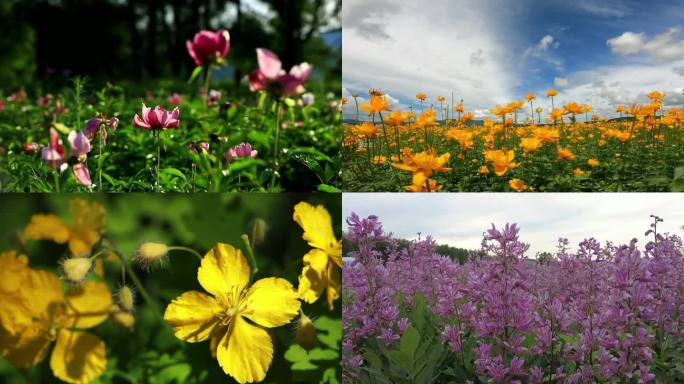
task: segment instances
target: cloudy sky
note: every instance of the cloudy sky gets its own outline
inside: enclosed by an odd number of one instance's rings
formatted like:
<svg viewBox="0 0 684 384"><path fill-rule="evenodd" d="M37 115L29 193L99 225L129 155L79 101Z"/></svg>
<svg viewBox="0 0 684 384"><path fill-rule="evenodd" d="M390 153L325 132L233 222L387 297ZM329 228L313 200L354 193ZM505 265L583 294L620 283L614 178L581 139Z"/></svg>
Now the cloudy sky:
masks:
<svg viewBox="0 0 684 384"><path fill-rule="evenodd" d="M666 105L684 104L684 4L679 0L517 0L433 0L428 2L413 0L343 0L343 97L353 94L366 95L369 87L376 87L388 92L395 107L405 109L411 104L417 107L416 92L427 92L432 103L438 95L463 99L467 109L482 117L496 104L523 98L531 90L544 108L551 108L543 93L552 86L561 92L556 100L561 102L574 101L591 104L602 116L614 116L613 107L619 104L647 101L644 94L654 89L666 92ZM352 99L344 110L346 119L356 116Z"/></svg>
<svg viewBox="0 0 684 384"><path fill-rule="evenodd" d="M554 251L559 237L567 237L574 249L582 239L593 237L602 242L607 240L623 244L636 237L641 245L646 244L644 235L650 223L650 214L655 214L665 219L664 223L659 224L659 231L668 232L684 235L684 194L595 193L565 194L536 193L532 194L491 193L413 194L381 193L344 193L343 198L343 217L347 218L353 211L362 217L374 214L379 217L385 230L400 238L417 239L417 231L431 235L440 243L470 249L479 249L483 232L494 224L501 227L508 222L519 223L521 240L532 245L527 255L532 258L537 252L546 250Z"/></svg>

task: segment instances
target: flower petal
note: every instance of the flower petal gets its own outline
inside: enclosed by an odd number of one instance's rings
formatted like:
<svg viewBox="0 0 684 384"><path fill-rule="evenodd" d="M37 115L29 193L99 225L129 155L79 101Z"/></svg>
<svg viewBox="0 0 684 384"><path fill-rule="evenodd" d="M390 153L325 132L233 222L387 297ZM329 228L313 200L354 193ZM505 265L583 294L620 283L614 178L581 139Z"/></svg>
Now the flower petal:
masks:
<svg viewBox="0 0 684 384"><path fill-rule="evenodd" d="M239 383L258 382L263 380L272 361L273 351L273 342L267 331L262 328L250 324L238 315L233 320L229 330L219 344L217 352L217 359L224 372L230 375Z"/></svg>
<svg viewBox="0 0 684 384"><path fill-rule="evenodd" d="M164 314L164 319L173 329L176 337L187 342L200 342L206 340L212 332L219 320L217 316L221 308L214 298L197 291L187 291L175 299L168 305Z"/></svg>
<svg viewBox="0 0 684 384"><path fill-rule="evenodd" d="M333 310L334 308L333 302L340 297L341 287L341 268L336 265L331 263L328 267L329 268L328 275L328 283L326 293L327 302L329 310Z"/></svg>
<svg viewBox="0 0 684 384"><path fill-rule="evenodd" d="M304 267L299 278L298 293L302 300L310 304L315 302L322 294L328 283L327 271L328 257L324 252L318 249L313 249L304 256Z"/></svg>
<svg viewBox="0 0 684 384"><path fill-rule="evenodd" d="M279 75L282 68L282 64L280 60L276 54L269 50L264 48L256 48L257 55L257 59L261 73L266 79L271 80L275 80Z"/></svg>
<svg viewBox="0 0 684 384"><path fill-rule="evenodd" d="M104 282L90 280L79 286L73 287L66 295L68 323L70 327L85 329L94 327L105 321L108 318L109 310L113 303L110 290Z"/></svg>
<svg viewBox="0 0 684 384"><path fill-rule="evenodd" d="M202 260L200 268L198 270L198 280L203 288L208 292L217 297L224 297L227 295L237 295L244 289L249 280L250 272L250 268L245 258L240 250L235 248L228 244L220 243L206 253Z"/></svg>
<svg viewBox="0 0 684 384"><path fill-rule="evenodd" d="M105 343L100 338L87 332L71 331L62 329L58 334L56 342L50 360L50 366L55 376L63 381L70 383L88 383L99 377L104 371L106 367Z"/></svg>
<svg viewBox="0 0 684 384"><path fill-rule="evenodd" d="M249 289L244 299L246 303L244 312L241 314L254 322L265 327L276 327L284 325L290 322L298 313L301 304L298 299L298 295L291 283L286 280L279 278L272 277L258 280Z"/></svg>
<svg viewBox="0 0 684 384"><path fill-rule="evenodd" d="M28 277L21 289L21 293L30 310L33 317L40 318L45 316L51 304L58 303L62 303L64 299L61 282L55 274L45 271L29 269Z"/></svg>
<svg viewBox="0 0 684 384"><path fill-rule="evenodd" d="M58 216L51 214L36 214L31 217L31 221L24 230L24 235L27 239L38 240L50 240L61 244L67 242L70 237L70 229Z"/></svg>
<svg viewBox="0 0 684 384"><path fill-rule="evenodd" d="M43 327L46 324L39 322L34 322L26 327L19 333L13 336L0 328L0 354L14 364L17 368L22 369L28 368L41 362L45 357L50 347L51 341L48 335L49 330Z"/></svg>
<svg viewBox="0 0 684 384"><path fill-rule="evenodd" d="M323 250L330 255L336 257L342 253L341 242L337 240L333 232L332 221L327 209L322 204L315 207L305 202L300 202L294 208L293 219L304 229L303 239L308 242L310 246Z"/></svg>

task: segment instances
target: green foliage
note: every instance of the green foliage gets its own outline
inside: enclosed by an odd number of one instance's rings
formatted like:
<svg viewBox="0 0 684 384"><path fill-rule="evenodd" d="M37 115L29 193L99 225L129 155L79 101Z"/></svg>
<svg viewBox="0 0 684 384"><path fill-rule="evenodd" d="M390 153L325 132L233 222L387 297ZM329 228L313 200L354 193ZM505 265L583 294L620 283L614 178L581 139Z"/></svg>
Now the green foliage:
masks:
<svg viewBox="0 0 684 384"><path fill-rule="evenodd" d="M301 381L314 382L320 378L317 382L321 384L339 384L341 380L340 362L340 348L342 335L341 328L341 320L328 317L329 316L322 316L314 321L314 325L317 331L318 346L308 351L297 344L292 344L284 354L285 359L291 363L291 369L296 379Z"/></svg>

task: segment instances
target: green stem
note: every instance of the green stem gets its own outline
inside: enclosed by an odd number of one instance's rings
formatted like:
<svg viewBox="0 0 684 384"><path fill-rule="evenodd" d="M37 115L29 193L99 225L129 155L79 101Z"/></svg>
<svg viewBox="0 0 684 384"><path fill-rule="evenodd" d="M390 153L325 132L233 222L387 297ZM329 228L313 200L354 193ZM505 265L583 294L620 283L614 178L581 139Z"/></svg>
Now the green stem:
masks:
<svg viewBox="0 0 684 384"><path fill-rule="evenodd" d="M173 250L184 251L190 253L191 253L197 257L200 261L201 263L202 257L198 252L191 248L182 246L169 246L168 249L169 251Z"/></svg>
<svg viewBox="0 0 684 384"><path fill-rule="evenodd" d="M102 177L101 161L104 139L103 141L102 129L103 128L99 127L99 149L98 166L98 170L99 190L101 191L103 190Z"/></svg>
<svg viewBox="0 0 684 384"><path fill-rule="evenodd" d="M155 301L151 297L145 288L142 283L133 270L127 260L123 256L120 252L115 250L114 253L119 257L120 261L124 266L126 272L133 282L139 292L147 304L151 307L155 314L157 316L163 320L160 310Z"/></svg>
<svg viewBox="0 0 684 384"><path fill-rule="evenodd" d="M273 158L273 171L269 187L269 191L273 189L275 185L276 175L279 167L279 163L278 159L279 155L279 148L280 126L280 114L281 100L282 99L278 98L276 108L276 116L275 123L276 121L275 130L275 138Z"/></svg>
<svg viewBox="0 0 684 384"><path fill-rule="evenodd" d="M240 236L246 248L249 261L251 265L250 284L251 284L254 275L258 272L258 268L256 260L254 254L253 245L250 241L248 234L244 234Z"/></svg>
<svg viewBox="0 0 684 384"><path fill-rule="evenodd" d="M53 175L54 181L55 191L59 193L60 191L59 170L55 170L53 171Z"/></svg>
<svg viewBox="0 0 684 384"><path fill-rule="evenodd" d="M155 188L156 192L160 192L160 147L161 149L160 140L160 135L161 131L156 131L155 133L156 135L157 153L157 157L156 178L156 184Z"/></svg>
<svg viewBox="0 0 684 384"><path fill-rule="evenodd" d="M212 72L212 66L210 63L207 67L206 72L204 87L205 99L205 105L204 107L206 113L208 109L209 93L209 89Z"/></svg>

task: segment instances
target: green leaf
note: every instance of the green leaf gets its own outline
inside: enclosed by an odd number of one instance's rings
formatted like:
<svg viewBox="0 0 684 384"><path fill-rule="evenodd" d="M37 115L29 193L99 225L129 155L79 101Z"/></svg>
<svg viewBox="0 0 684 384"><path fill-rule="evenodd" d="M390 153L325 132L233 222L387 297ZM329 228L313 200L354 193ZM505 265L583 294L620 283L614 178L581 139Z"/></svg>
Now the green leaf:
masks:
<svg viewBox="0 0 684 384"><path fill-rule="evenodd" d="M189 84L193 82L199 75L203 70L203 67L201 66L197 66L193 71L188 81Z"/></svg>
<svg viewBox="0 0 684 384"><path fill-rule="evenodd" d="M420 341L420 335L416 329L410 326L406 329L400 340L400 351L406 354L412 359L414 358L416 350Z"/></svg>
<svg viewBox="0 0 684 384"><path fill-rule="evenodd" d="M334 360L338 359L339 355L336 351L328 349L315 348L308 352L310 360Z"/></svg>
<svg viewBox="0 0 684 384"><path fill-rule="evenodd" d="M329 384L339 384L339 381L337 377L337 370L333 367L331 367L326 369L323 373L323 377L319 383L322 384L328 383Z"/></svg>
<svg viewBox="0 0 684 384"><path fill-rule="evenodd" d="M162 169L162 173L163 173L179 177L183 179L183 180L187 182L187 179L185 175L179 170L175 168L170 167Z"/></svg>
<svg viewBox="0 0 684 384"><path fill-rule="evenodd" d="M326 316L322 316L314 321L314 326L318 331L318 340L323 344L334 350L339 350L342 336L342 330L341 319L333 319Z"/></svg>
<svg viewBox="0 0 684 384"><path fill-rule="evenodd" d="M51 125L56 129L56 130L63 134L67 135L70 133L71 129L64 124L59 122L56 122Z"/></svg>
<svg viewBox="0 0 684 384"><path fill-rule="evenodd" d="M321 192L334 193L340 193L343 191L333 186L325 184L319 184L317 190Z"/></svg>

